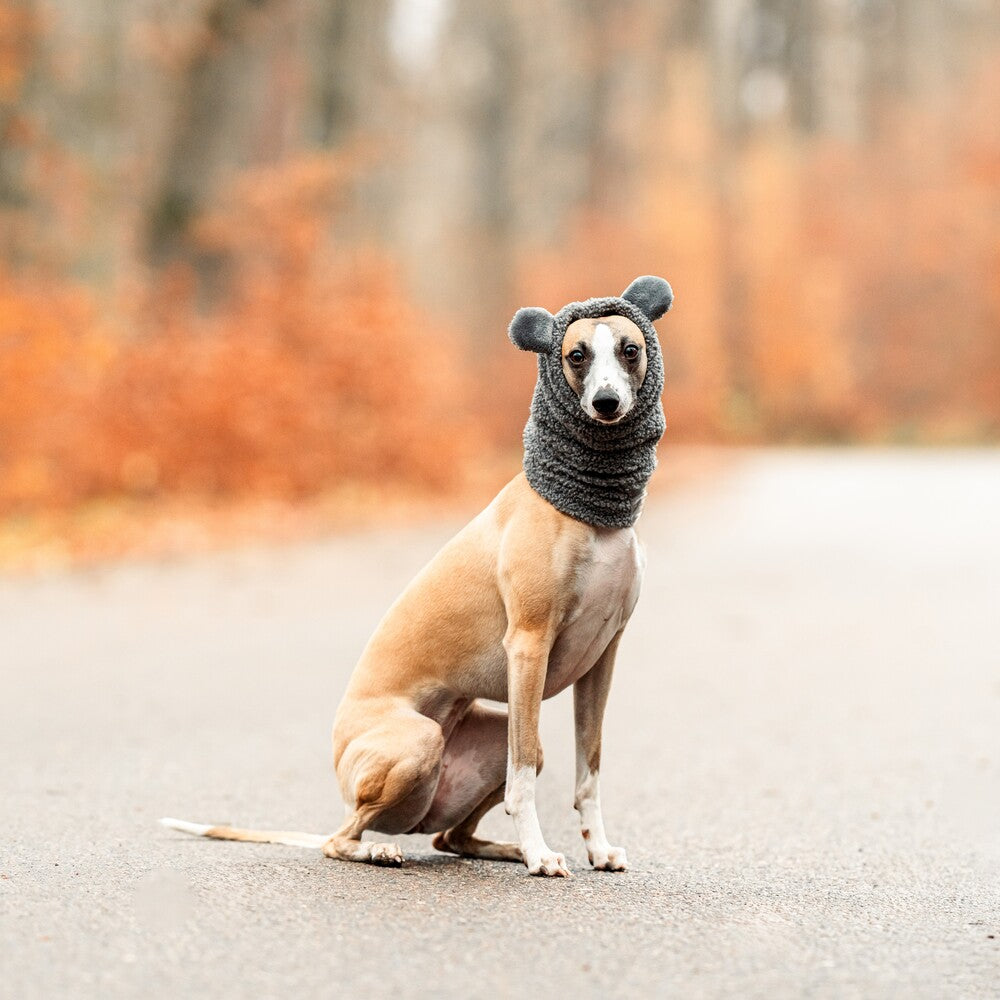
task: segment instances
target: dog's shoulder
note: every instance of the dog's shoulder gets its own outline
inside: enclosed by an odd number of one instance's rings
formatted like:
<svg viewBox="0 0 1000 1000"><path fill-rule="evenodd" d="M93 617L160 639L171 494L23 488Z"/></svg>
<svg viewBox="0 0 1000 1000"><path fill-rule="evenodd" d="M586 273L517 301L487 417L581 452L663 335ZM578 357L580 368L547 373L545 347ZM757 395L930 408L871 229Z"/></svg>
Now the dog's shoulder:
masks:
<svg viewBox="0 0 1000 1000"><path fill-rule="evenodd" d="M572 595L574 579L581 561L592 548L594 531L592 527L565 515L533 490L522 472L496 498L494 512L500 539L497 567L501 592L511 597L516 591L519 602L535 608L539 619L550 619Z"/></svg>

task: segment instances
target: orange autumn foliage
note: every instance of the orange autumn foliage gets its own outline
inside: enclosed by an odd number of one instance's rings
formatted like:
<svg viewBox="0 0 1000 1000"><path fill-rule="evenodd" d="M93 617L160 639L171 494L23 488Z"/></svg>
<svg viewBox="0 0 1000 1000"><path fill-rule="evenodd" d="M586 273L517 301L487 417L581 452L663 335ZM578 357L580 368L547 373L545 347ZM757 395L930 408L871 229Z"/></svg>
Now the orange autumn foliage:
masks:
<svg viewBox="0 0 1000 1000"><path fill-rule="evenodd" d="M414 307L401 293L391 269L375 253L340 253L329 236L330 212L343 177L335 160L319 156L247 175L234 185L226 205L204 222L196 238L229 277L217 301L201 309L191 272L175 267L130 295L109 318L80 288L0 274L0 489L0 512L68 506L119 494L192 494L205 497L268 496L296 498L347 482L395 482L433 490L454 485L465 467L475 434L462 420L467 386L448 332Z"/></svg>
<svg viewBox="0 0 1000 1000"><path fill-rule="evenodd" d="M887 102L862 140L797 130L779 119L736 136L713 123L711 63L700 50L676 51L654 86L661 128L635 131L630 187L576 203L554 235L503 241L503 253L482 255L469 222L462 251L490 290L497 260L511 271L498 279L485 328L461 339L413 302L383 253L359 248L356 233L343 233L348 186L360 175L345 146L337 153L287 155L280 165L236 173L204 202L213 206L178 237L182 261L133 274L147 204L141 200L102 223L124 232L117 250L88 250L101 196L85 157L62 144L20 103L37 26L0 1L0 28L14 26L20 60L0 76L0 111L7 115L3 139L32 167L12 173L22 186L0 204L0 513L70 510L102 498L296 499L356 483L444 491L497 451L515 461L535 374L534 360L511 349L503 330L517 305L559 307L575 298L619 292L638 273L662 273L676 286L676 308L660 327L666 362L667 441L857 441L992 442L1000 435L1000 118L993 111L1000 84L1000 60L987 57L937 100ZM351 222L364 232L366 209L353 200Z"/></svg>
<svg viewBox="0 0 1000 1000"><path fill-rule="evenodd" d="M1000 86L1000 60L989 61L964 84L957 117L945 103L895 107L865 144L797 134L781 127L728 144L707 126L703 109L710 103L711 83L704 60L693 54L666 74L663 85L664 129L653 136L642 162L643 193L619 214L580 212L559 246L526 253L518 283L522 301L555 307L582 295L617 293L635 275L650 270L667 276L676 288L674 311L660 326L666 365L665 408L672 440L776 441L920 441L945 443L996 440L1000 433L1000 119L988 111Z"/></svg>

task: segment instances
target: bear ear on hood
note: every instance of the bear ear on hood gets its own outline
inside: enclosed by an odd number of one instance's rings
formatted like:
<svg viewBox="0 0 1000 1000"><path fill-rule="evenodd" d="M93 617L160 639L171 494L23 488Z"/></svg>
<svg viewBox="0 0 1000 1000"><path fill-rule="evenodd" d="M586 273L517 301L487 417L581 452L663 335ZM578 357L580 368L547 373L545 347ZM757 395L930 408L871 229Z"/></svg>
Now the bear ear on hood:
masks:
<svg viewBox="0 0 1000 1000"><path fill-rule="evenodd" d="M673 292L668 282L660 277L647 275L635 279L622 294L622 298L634 305L652 321L656 321L670 309L673 301Z"/></svg>
<svg viewBox="0 0 1000 1000"><path fill-rule="evenodd" d="M520 350L546 353L552 348L554 316L545 309L538 307L528 307L517 310L509 326L508 333L513 344Z"/></svg>

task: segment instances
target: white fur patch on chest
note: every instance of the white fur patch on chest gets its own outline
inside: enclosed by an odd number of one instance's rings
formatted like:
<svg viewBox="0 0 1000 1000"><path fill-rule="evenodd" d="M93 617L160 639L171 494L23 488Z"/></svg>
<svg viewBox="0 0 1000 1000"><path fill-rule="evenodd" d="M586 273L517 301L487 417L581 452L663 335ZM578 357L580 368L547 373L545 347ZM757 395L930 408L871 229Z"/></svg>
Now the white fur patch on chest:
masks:
<svg viewBox="0 0 1000 1000"><path fill-rule="evenodd" d="M544 697L549 697L573 683L592 667L615 635L629 619L639 595L644 567L643 555L633 528L621 529L595 529L589 556L579 567L576 599L565 624L551 651L544 693Z"/></svg>

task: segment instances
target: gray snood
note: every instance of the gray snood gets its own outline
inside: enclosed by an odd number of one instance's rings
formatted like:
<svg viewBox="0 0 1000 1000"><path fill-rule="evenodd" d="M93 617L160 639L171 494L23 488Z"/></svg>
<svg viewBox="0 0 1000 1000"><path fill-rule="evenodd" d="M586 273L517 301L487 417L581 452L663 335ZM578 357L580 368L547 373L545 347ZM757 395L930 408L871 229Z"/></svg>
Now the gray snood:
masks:
<svg viewBox="0 0 1000 1000"><path fill-rule="evenodd" d="M524 472L534 490L564 514L591 525L620 529L632 526L640 514L648 481L656 466L656 446L666 427L660 399L664 379L661 353L653 324L639 308L621 297L609 297L568 304L555 315L551 348L538 354L538 376L524 437ZM631 411L616 424L602 424L587 415L565 377L562 366L562 345L567 327L578 318L622 315L637 325L646 339L647 371Z"/></svg>

